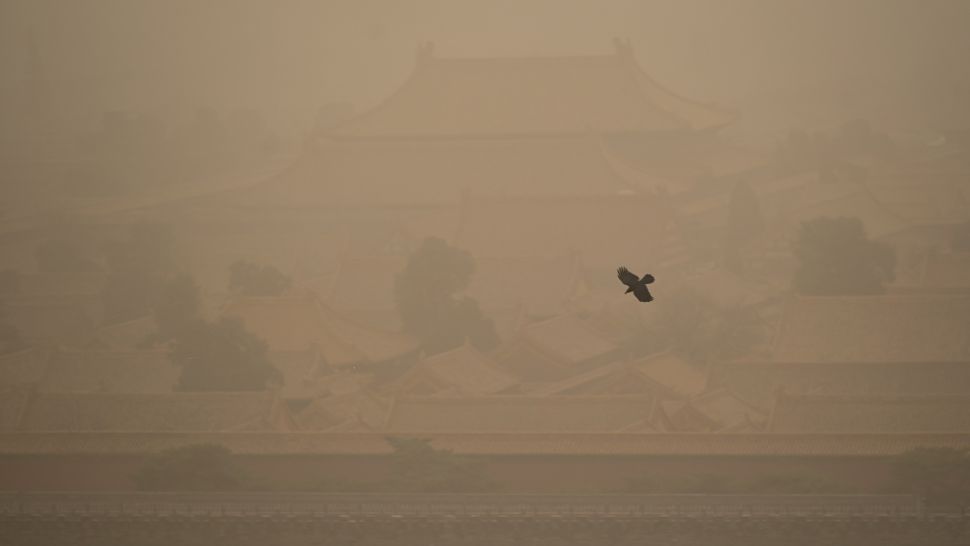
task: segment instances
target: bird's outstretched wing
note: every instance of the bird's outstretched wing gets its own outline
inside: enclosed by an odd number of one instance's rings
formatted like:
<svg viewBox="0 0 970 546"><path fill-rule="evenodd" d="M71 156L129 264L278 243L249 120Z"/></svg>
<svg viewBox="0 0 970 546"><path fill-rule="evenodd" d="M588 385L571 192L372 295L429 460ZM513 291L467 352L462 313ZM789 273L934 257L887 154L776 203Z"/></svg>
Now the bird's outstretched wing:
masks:
<svg viewBox="0 0 970 546"><path fill-rule="evenodd" d="M637 286L639 283L639 279L637 275L631 272L625 267L622 266L617 269L617 274L620 281L625 285L632 288Z"/></svg>
<svg viewBox="0 0 970 546"><path fill-rule="evenodd" d="M646 274L638 281L642 284L650 284L654 282L655 280L654 276L650 274Z"/></svg>
<svg viewBox="0 0 970 546"><path fill-rule="evenodd" d="M645 285L639 285L632 291L637 300L641 302L650 302L654 299L652 295L648 289Z"/></svg>

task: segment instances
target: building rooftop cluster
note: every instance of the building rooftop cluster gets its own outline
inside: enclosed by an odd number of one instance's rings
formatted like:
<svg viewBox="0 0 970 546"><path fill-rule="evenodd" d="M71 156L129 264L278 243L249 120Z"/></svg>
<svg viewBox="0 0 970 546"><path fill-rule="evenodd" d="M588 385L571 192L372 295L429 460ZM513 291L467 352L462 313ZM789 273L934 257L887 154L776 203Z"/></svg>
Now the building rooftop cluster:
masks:
<svg viewBox="0 0 970 546"><path fill-rule="evenodd" d="M608 56L516 59L450 59L423 44L410 79L383 103L308 143L300 159L258 183L191 196L78 211L86 230L100 235L121 224L147 219L178 224L188 258L201 279L243 256L276 264L294 278L291 289L279 297L239 297L206 289L217 316L235 317L265 342L283 382L264 392L177 392L179 372L165 346L143 342L158 327L151 316L106 325L100 300L106 274L21 272L17 290L1 295L6 318L29 345L0 356L0 453L143 452L200 441L220 442L241 453L384 453L387 435L431 436L436 445L468 453L866 455L898 453L919 446L970 447L970 251L952 243L970 219L970 148L957 138L938 145L886 154L862 146L811 159L741 150L718 133L740 113L673 93L642 71L626 41ZM467 292L494 323L501 342L491 351L464 345L432 355L401 328L392 287L410 252L432 235L472 254L477 266ZM859 218L869 237L893 246L897 256L897 278L879 295L809 296L795 294L790 283L794 260L789 245L801 222L822 216ZM699 357L682 346L653 338L687 292L702 295L719 313L743 310L762 324L762 339L736 354ZM740 269L725 266L722 251L734 191L743 182L757 198L765 227L745 245ZM623 295L612 271L619 265L656 275L654 304L640 304ZM43 241L43 229L22 223L0 226L7 254L26 256L25 241Z"/></svg>

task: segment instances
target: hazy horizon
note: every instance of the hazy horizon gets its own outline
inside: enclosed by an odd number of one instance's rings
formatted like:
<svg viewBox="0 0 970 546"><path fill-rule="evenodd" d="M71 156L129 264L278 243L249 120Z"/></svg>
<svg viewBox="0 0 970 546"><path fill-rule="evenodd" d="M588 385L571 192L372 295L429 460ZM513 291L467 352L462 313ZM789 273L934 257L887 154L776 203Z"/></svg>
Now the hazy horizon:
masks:
<svg viewBox="0 0 970 546"><path fill-rule="evenodd" d="M277 0L0 0L0 544L162 546L370 545L630 544L903 546L970 542L970 0Z"/></svg>
<svg viewBox="0 0 970 546"><path fill-rule="evenodd" d="M412 1L313 2L309 1L155 2L90 1L81 3L7 0L0 9L0 87L5 95L19 93L32 46L54 94L69 92L72 98L60 105L66 116L89 124L107 110L126 110L164 113L204 106L257 110L284 133L307 129L318 109L332 102L351 102L357 111L368 109L393 92L410 73L418 43L431 40L442 57L609 54L613 37L630 38L642 67L660 81L690 97L750 109L761 100L817 101L836 118L866 109L878 112L895 104L918 111L922 99L928 112L965 93L970 77L964 54L970 47L964 24L970 17L970 4L958 0L821 2L752 0L667 2L620 0L569 3L546 0L479 2ZM809 115L788 124L812 123ZM867 94L878 104L865 104Z"/></svg>

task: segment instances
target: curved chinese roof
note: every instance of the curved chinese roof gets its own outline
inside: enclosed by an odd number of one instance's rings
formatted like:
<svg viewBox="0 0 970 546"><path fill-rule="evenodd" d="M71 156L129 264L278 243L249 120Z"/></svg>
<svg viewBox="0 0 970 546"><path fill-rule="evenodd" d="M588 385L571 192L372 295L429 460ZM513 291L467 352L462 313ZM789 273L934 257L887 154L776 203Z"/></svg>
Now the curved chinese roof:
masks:
<svg viewBox="0 0 970 546"><path fill-rule="evenodd" d="M403 86L380 105L335 129L332 136L347 138L396 138L411 137L446 138L463 136L562 135L592 131L602 133L647 133L706 130L724 126L734 120L735 114L721 107L692 100L676 94L647 75L636 62L629 44L618 40L615 54L593 56L502 58L441 58L433 56L430 44L419 49L417 66Z"/></svg>

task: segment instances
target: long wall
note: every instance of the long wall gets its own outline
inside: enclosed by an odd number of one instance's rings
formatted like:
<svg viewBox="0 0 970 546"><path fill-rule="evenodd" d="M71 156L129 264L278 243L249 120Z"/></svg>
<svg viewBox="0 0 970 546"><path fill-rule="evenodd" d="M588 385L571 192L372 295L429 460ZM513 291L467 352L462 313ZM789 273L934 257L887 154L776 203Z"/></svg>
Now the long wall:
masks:
<svg viewBox="0 0 970 546"><path fill-rule="evenodd" d="M349 544L402 546L436 544L488 545L503 544L584 545L597 544L631 545L653 544L723 546L816 546L823 544L837 546L970 545L970 522L967 517L937 518L802 518L798 517L754 518L554 518L532 517L510 518L335 518L274 516L245 518L214 515L205 517L159 517L135 518L122 515L108 518L77 517L62 519L0 516L0 543L22 545L69 544L83 546L169 546L173 545L240 546L273 544L277 546L342 545Z"/></svg>
<svg viewBox="0 0 970 546"><path fill-rule="evenodd" d="M496 490L502 492L589 493L594 492L689 492L693 491L722 492L760 488L767 491L792 492L884 492L889 484L890 469L886 459L872 457L629 456L521 456L494 456L482 459L484 470ZM146 458L136 455L0 455L0 490L134 490L132 478ZM375 489L374 484L385 480L390 470L390 457L377 455L237 455L236 459L253 481L253 486L262 489L297 490L355 490L354 484L363 484L362 489Z"/></svg>

